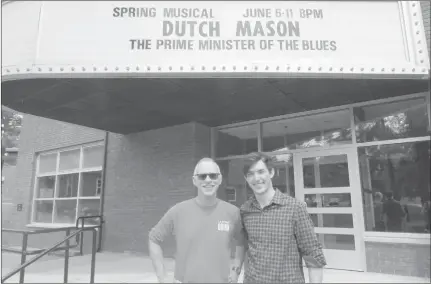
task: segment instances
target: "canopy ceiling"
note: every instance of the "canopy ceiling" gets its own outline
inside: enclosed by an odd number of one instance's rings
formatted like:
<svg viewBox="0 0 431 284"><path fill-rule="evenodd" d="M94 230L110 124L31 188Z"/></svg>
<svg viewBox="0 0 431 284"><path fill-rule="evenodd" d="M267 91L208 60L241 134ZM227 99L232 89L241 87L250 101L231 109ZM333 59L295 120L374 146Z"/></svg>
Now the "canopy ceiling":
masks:
<svg viewBox="0 0 431 284"><path fill-rule="evenodd" d="M428 91L428 80L402 79L342 79L324 78L320 79L294 78L285 79L251 78L167 78L163 79L149 78L77 78L75 79L31 79L8 81L2 83L2 104L20 112L122 134L126 134L176 125L194 121L210 126L215 126L286 114L325 108L372 100Z"/></svg>

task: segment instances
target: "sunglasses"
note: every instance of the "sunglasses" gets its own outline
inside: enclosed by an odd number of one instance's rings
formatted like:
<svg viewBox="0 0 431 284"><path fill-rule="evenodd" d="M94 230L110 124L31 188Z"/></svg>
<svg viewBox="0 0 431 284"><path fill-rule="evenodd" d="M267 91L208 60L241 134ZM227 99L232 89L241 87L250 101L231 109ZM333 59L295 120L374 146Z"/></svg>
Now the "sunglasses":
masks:
<svg viewBox="0 0 431 284"><path fill-rule="evenodd" d="M209 173L207 174L197 174L195 175L198 179L204 181L202 180L206 180L207 176L212 180L216 180L219 176L221 174L217 173Z"/></svg>

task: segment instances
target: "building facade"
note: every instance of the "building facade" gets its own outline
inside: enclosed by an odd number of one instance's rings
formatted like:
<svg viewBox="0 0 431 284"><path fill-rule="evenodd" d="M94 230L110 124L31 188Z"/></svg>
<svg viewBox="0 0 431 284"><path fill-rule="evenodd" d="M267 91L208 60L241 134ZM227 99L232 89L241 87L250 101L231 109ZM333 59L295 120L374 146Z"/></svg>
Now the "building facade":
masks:
<svg viewBox="0 0 431 284"><path fill-rule="evenodd" d="M78 216L102 214L106 221L102 234L102 247L103 251L147 253L147 236L150 229L172 205L196 195L191 178L195 163L203 157L212 156L220 165L223 176L223 183L218 193L219 198L240 206L251 194L242 175L243 156L255 151L262 151L274 156L277 162L273 182L281 191L306 202L318 236L323 245L329 268L429 277L430 273L430 112L429 86L421 78L416 86L405 80L399 84L383 81L391 87L378 89L374 84L380 77L370 81L355 81L337 80L346 75L334 75L327 86L318 79L295 78L297 83L270 82L257 86L258 79L232 83L233 86L224 86L225 92L233 98L225 98L223 106L213 112L219 123L204 123L199 118L201 114L192 108L187 110L196 112L195 119L137 132L139 121L122 122L114 126L101 127L104 122L95 116L93 128L81 117L69 118L53 112L42 113L42 108L15 104L23 111L36 115L24 115L16 172L20 178L15 179L7 198L13 209L20 204L21 210L9 210L3 218L13 228L36 227L53 227L74 224ZM239 103L252 114L238 122L234 119L227 119L229 104ZM423 1L420 5L429 53L429 2ZM51 245L59 235L50 237L30 239L29 245L36 247ZM183 106L180 101L170 96L170 115ZM172 255L176 249L171 239L167 245L166 255ZM128 133L115 133L114 127L136 129ZM3 243L15 244L17 240L3 234ZM337 94L333 95L324 89L336 84ZM403 212L386 214L382 210L390 204L392 211ZM130 108L121 109L121 103L117 110L125 117ZM60 105L67 102L66 96L59 96ZM46 99L47 108L57 108L49 104L55 99ZM66 121L74 120L75 124L57 121L48 117ZM250 88L239 89L241 84L250 84ZM203 86L206 79L201 79L196 88ZM389 201L388 192L393 195L395 202ZM157 88L151 85L150 92L158 92ZM157 120L148 113L148 121ZM192 100L198 103L199 97L193 95ZM101 104L108 104L115 99L111 98ZM216 104L211 96L207 102ZM153 107L159 107L155 97ZM98 111L99 104L95 104L94 112ZM262 93L273 101L262 98Z"/></svg>

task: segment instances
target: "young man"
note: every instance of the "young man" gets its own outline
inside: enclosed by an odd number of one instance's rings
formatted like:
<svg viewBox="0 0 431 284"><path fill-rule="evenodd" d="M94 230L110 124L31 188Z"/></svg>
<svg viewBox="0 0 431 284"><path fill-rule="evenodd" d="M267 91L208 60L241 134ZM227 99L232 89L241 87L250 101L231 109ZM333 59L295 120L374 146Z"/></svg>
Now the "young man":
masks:
<svg viewBox="0 0 431 284"><path fill-rule="evenodd" d="M248 166L244 168L245 179L255 194L241 207L241 215L248 248L247 257L247 269L245 270L244 283L305 283L302 264L303 259L308 267L310 283L322 283L323 267L327 264L321 246L314 231L314 225L307 212L305 203L282 193L277 189L273 188L272 179L274 172L270 157L261 153L255 153L250 155Z"/></svg>
<svg viewBox="0 0 431 284"><path fill-rule="evenodd" d="M165 282L166 273L163 263L163 253L160 245L168 235L173 234L176 240L177 248L174 278L176 283L218 283L237 282L238 275L235 268L239 266L239 260L231 260L232 248L236 245L238 255L243 254L239 208L217 198L216 194L222 180L219 166L211 158L205 158L197 163L193 176L193 183L198 189L197 197L177 204L170 209L150 232L149 237L149 251L159 282Z"/></svg>

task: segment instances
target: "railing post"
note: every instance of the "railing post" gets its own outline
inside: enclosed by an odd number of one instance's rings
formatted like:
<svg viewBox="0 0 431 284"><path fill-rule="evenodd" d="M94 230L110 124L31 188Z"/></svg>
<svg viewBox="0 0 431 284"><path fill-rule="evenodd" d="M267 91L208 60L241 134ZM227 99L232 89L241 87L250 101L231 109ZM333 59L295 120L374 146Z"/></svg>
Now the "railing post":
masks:
<svg viewBox="0 0 431 284"><path fill-rule="evenodd" d="M93 239L92 250L91 267L91 276L90 283L92 284L94 283L95 273L95 266L96 254L97 246L96 248L97 242L97 233L95 229L92 230Z"/></svg>
<svg viewBox="0 0 431 284"><path fill-rule="evenodd" d="M82 257L83 253L83 249L84 235L84 231L82 231L80 235L80 254ZM84 219L81 219L81 228L85 227L84 226Z"/></svg>
<svg viewBox="0 0 431 284"><path fill-rule="evenodd" d="M65 252L64 269L64 283L68 283L68 277L69 259L69 240L68 238L65 244L66 246ZM66 232L66 238L69 237L70 233L70 229L67 229Z"/></svg>
<svg viewBox="0 0 431 284"><path fill-rule="evenodd" d="M25 231L23 234L22 246L21 257L21 265L23 265L26 261L27 250L28 242L28 235ZM25 268L20 271L20 278L19 282L20 284L24 283Z"/></svg>
<svg viewBox="0 0 431 284"><path fill-rule="evenodd" d="M100 252L101 251L102 237L103 221L104 223L102 215L101 217L100 215L99 220L100 222L98 230L99 241L98 246L97 252Z"/></svg>

